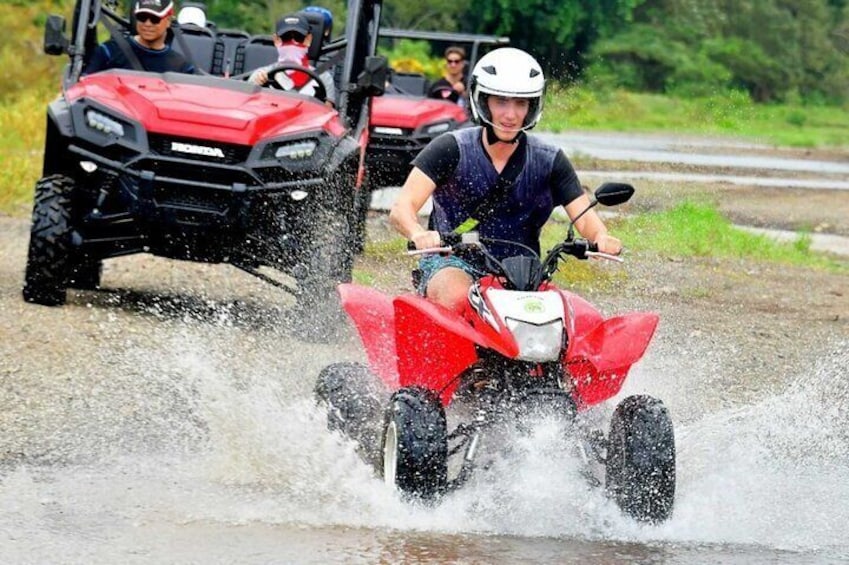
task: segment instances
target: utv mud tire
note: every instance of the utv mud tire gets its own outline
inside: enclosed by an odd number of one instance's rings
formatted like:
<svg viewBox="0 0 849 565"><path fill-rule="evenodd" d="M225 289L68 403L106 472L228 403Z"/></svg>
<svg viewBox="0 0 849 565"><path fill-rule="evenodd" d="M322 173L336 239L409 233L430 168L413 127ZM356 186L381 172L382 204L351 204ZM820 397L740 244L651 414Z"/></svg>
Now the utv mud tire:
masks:
<svg viewBox="0 0 849 565"><path fill-rule="evenodd" d="M353 261L349 220L346 214L341 210L324 208L316 211L308 244L311 248L298 280L294 317L297 324L296 336L312 341L327 342L335 338L337 328L344 323L336 287L339 283L351 281Z"/></svg>
<svg viewBox="0 0 849 565"><path fill-rule="evenodd" d="M382 457L382 470L385 483L398 489L406 500L433 501L446 491L447 483L447 425L444 410L438 397L430 391L418 388L405 388L396 392L391 399L385 415Z"/></svg>
<svg viewBox="0 0 849 565"><path fill-rule="evenodd" d="M83 290L94 290L100 288L102 272L102 260L83 260L73 267L68 278L68 287Z"/></svg>
<svg viewBox="0 0 849 565"><path fill-rule="evenodd" d="M382 405L382 386L365 365L358 363L338 363L325 367L320 373L314 390L317 400L326 404L328 412L328 429L340 432L357 443L360 453L371 464L376 465L380 462L379 447Z"/></svg>
<svg viewBox="0 0 849 565"><path fill-rule="evenodd" d="M670 517L674 504L676 475L676 458L673 426L667 410L661 401L648 396L630 396L621 402L613 414L608 440L606 463L606 492L626 514L641 522L661 523Z"/></svg>
<svg viewBox="0 0 849 565"><path fill-rule="evenodd" d="M76 186L73 180L60 174L41 178L36 185L29 246L25 275L25 282L22 293L25 301L50 306L65 304L68 272L71 260L71 201L70 196Z"/></svg>
<svg viewBox="0 0 849 565"><path fill-rule="evenodd" d="M371 189L366 186L362 186L357 192L354 198L355 203L352 227L353 242L352 249L353 254L358 255L364 253L367 234L367 222L371 199Z"/></svg>

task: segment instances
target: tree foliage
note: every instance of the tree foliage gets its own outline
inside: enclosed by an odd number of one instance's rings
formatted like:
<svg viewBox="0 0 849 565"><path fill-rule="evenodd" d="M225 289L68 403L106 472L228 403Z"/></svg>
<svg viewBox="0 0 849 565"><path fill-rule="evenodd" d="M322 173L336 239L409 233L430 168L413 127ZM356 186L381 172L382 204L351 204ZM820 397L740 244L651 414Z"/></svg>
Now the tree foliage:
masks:
<svg viewBox="0 0 849 565"><path fill-rule="evenodd" d="M648 0L634 15L634 23L628 29L600 40L593 48L594 61L591 75L602 76L622 86L657 92L694 91L716 89L744 89L757 101L785 100L799 98L811 101L844 101L849 94L849 60L839 49L839 33L847 24L848 7L843 0L722 0L710 4L694 0Z"/></svg>
<svg viewBox="0 0 849 565"><path fill-rule="evenodd" d="M565 80L589 79L599 84L652 92L699 95L725 91L745 91L756 101L840 102L849 99L849 0L601 0L430 0L423 2L384 0L382 25L401 28L468 32L510 36L513 45L527 50L541 61L549 77ZM334 36L343 33L347 0L206 0L210 17L220 28L238 28L261 34L271 33L275 20L284 14L316 3L330 9L335 15ZM47 6L71 8L73 0L5 0L7 8L35 13Z"/></svg>

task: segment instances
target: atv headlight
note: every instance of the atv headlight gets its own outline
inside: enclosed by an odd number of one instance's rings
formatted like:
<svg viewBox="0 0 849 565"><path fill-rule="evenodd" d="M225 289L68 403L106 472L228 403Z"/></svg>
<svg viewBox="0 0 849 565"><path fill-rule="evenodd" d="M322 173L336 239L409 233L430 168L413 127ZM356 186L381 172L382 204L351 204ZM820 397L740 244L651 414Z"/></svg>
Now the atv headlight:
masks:
<svg viewBox="0 0 849 565"><path fill-rule="evenodd" d="M125 133L124 125L115 119L98 111L92 109L88 109L85 114L86 120L86 124L91 128L108 135L114 135L118 137L124 137Z"/></svg>
<svg viewBox="0 0 849 565"><path fill-rule="evenodd" d="M518 358L522 360L540 362L559 360L563 343L563 323L560 318L544 324L537 325L506 317L505 322L516 341L519 348L519 354Z"/></svg>

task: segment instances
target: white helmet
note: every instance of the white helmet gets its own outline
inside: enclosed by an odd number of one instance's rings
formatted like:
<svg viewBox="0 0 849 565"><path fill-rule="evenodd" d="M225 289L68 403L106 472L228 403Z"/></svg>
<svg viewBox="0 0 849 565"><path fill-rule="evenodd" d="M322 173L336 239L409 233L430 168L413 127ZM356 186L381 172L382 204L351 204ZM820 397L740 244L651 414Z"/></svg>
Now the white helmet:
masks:
<svg viewBox="0 0 849 565"><path fill-rule="evenodd" d="M489 52L479 60L472 71L470 104L475 123L492 125L490 112L486 100L488 95L531 99L529 111L521 128L522 131L533 128L538 122L541 116L545 86L545 79L542 69L536 60L526 52L512 47L503 47Z"/></svg>

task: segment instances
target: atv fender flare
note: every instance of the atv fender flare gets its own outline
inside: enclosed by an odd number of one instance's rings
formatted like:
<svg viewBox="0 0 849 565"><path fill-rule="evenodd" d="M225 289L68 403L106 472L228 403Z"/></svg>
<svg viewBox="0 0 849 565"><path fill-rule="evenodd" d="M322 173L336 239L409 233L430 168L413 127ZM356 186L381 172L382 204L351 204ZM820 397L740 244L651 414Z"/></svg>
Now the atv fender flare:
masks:
<svg viewBox="0 0 849 565"><path fill-rule="evenodd" d="M566 368L572 377L579 406L586 407L599 403L614 396L619 392L631 366L642 358L653 336L660 317L654 313L630 313L605 320L588 333L571 343L566 355Z"/></svg>

